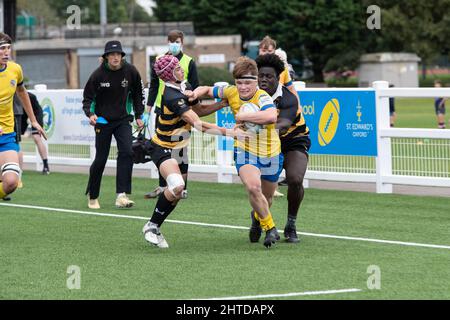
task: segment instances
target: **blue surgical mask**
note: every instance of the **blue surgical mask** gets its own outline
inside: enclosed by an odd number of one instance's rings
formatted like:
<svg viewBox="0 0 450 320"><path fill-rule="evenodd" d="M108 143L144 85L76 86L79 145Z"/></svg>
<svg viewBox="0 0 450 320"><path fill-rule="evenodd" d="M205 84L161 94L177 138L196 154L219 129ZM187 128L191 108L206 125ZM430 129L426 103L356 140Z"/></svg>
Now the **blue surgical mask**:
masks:
<svg viewBox="0 0 450 320"><path fill-rule="evenodd" d="M179 43L173 42L175 43L169 43L169 51L172 55L176 56L177 55L181 52L182 47L181 43Z"/></svg>

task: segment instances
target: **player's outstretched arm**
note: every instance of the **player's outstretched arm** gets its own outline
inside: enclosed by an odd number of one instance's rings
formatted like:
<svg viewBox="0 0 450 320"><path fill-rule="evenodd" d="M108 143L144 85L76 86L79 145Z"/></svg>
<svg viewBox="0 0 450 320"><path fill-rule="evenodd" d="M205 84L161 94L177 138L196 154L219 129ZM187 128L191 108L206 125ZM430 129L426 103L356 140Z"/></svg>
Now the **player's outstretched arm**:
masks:
<svg viewBox="0 0 450 320"><path fill-rule="evenodd" d="M213 90L214 87L206 86L202 86L198 87L193 91L196 96L196 97L200 98L205 96L210 97L214 97Z"/></svg>
<svg viewBox="0 0 450 320"><path fill-rule="evenodd" d="M273 107L262 111L251 113L246 113L240 112L235 116L236 120L236 122L240 123L243 122L250 122L263 125L272 124L277 122L277 112L276 108Z"/></svg>
<svg viewBox="0 0 450 320"><path fill-rule="evenodd" d="M229 129L222 127L220 127L214 124L201 121L198 115L193 111L191 110L184 112L181 116L182 119L198 130L209 134L227 136L239 138L251 137L254 135L244 132L241 128L237 127L233 129Z"/></svg>
<svg viewBox="0 0 450 320"><path fill-rule="evenodd" d="M211 114L227 106L229 101L225 100L221 100L223 101L212 103L214 104L201 104L199 103L193 106L192 105L192 109L199 117L203 117Z"/></svg>
<svg viewBox="0 0 450 320"><path fill-rule="evenodd" d="M28 93L26 89L23 85L17 87L17 94L22 103L25 112L30 120L31 124L39 133L43 138L47 140L47 137L45 132L41 126L39 124L34 114L30 99Z"/></svg>

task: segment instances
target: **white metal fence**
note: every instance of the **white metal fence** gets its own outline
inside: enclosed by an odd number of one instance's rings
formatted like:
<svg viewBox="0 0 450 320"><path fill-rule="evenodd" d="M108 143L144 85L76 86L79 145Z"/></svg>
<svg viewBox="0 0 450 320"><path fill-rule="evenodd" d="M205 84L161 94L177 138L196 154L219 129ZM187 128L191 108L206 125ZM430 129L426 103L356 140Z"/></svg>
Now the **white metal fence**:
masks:
<svg viewBox="0 0 450 320"><path fill-rule="evenodd" d="M310 179L352 182L365 182L376 183L376 189L378 193L391 193L393 184L428 186L450 187L450 130L434 129L399 128L390 128L389 115L389 97L450 97L450 88L389 88L386 81L378 81L373 83L376 99L378 157L358 156L323 155L310 155L310 160L305 178L305 187ZM232 154L217 151L217 137L193 130L190 145L190 172L215 173L219 182L231 182L230 176L237 174L232 164ZM49 162L53 164L89 166L95 155L95 148L90 145L49 144ZM30 163L35 163L40 171L40 159L31 141L24 143L22 147L25 154L24 161ZM141 168L148 169L151 177L155 178L157 174L155 166L151 163L135 165L135 168ZM112 146L107 166L112 167L116 165L115 159L117 152L116 146ZM297 89L305 91L304 83L296 83ZM314 89L319 95L321 90L331 90L327 89Z"/></svg>

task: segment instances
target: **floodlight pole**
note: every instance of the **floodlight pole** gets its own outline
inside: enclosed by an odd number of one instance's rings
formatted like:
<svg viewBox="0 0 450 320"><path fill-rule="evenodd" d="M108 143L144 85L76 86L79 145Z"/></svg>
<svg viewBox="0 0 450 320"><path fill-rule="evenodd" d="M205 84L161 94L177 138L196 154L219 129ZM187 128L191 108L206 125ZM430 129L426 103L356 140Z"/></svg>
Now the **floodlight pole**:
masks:
<svg viewBox="0 0 450 320"><path fill-rule="evenodd" d="M107 19L107 0L100 0L100 15L101 33L101 37L105 37L106 33Z"/></svg>

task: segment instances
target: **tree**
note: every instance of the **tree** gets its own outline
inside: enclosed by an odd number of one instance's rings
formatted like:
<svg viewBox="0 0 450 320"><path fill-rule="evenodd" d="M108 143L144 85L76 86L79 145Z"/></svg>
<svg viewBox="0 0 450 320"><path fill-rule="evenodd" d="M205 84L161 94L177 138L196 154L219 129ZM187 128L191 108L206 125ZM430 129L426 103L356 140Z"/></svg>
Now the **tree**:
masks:
<svg viewBox="0 0 450 320"><path fill-rule="evenodd" d="M208 34L241 34L243 40L258 40L269 34L280 46L287 51L289 59L296 58L300 60L306 55L313 63L315 81L323 81L323 70L328 64L328 68L356 68L361 54L367 52L387 51L400 52L404 51L417 53L426 64L440 54L450 53L450 17L447 13L450 6L450 0L423 1L419 0L376 0L377 5L381 8L381 30L368 30L366 23L369 16L366 11L369 5L373 4L373 0L261 0L257 1L237 0L224 0L217 2L202 0L179 0L176 5L166 0L156 0L155 16L161 21L193 21L196 33L201 35Z"/></svg>
<svg viewBox="0 0 450 320"><path fill-rule="evenodd" d="M247 11L247 19L243 20L244 29L248 31L248 40L259 40L268 35L277 41L277 46L282 48L287 52L288 57L300 59L303 54L303 47L302 37L298 23L300 19L298 1L286 0L280 0L278 1L265 1L253 2Z"/></svg>
<svg viewBox="0 0 450 320"><path fill-rule="evenodd" d="M55 10L48 4L46 0L35 0L31 1L27 0L17 0L17 14L21 14L23 10L27 14L36 17L39 21L44 23L48 25L53 24L59 24L62 20L58 16Z"/></svg>
<svg viewBox="0 0 450 320"><path fill-rule="evenodd" d="M296 30L300 36L305 49L305 53L313 64L314 77L314 81L319 82L323 82L323 70L330 59L347 56L350 51L356 52L358 57L363 50L361 40L362 31L365 27L365 22L361 6L357 0L343 0L339 1L321 0L302 2L298 4L298 17L296 21Z"/></svg>
<svg viewBox="0 0 450 320"><path fill-rule="evenodd" d="M246 31L242 26L241 22L247 19L246 12L252 1L248 0L240 0L236 1L230 0L215 1L201 0L184 0L178 1L176 5L165 0L155 0L156 6L153 11L156 18L160 21L193 21L196 34L201 35L226 34L242 34L243 38L247 40Z"/></svg>
<svg viewBox="0 0 450 320"><path fill-rule="evenodd" d="M379 4L382 11L381 29L371 33L367 48L368 52L384 51L401 52L412 52L417 54L422 60L422 64L425 65L429 63L438 56L444 54L448 55L450 50L450 45L448 41L450 34L450 18L448 14L448 9L450 6L450 0L421 1L419 0L399 0L393 3L392 1L382 0ZM364 0L365 4L372 2L369 0Z"/></svg>
<svg viewBox="0 0 450 320"><path fill-rule="evenodd" d="M329 59L347 51L349 47L354 48L362 25L362 14L357 0L344 0L340 1L322 0L311 1L283 0L238 1L226 0L215 2L203 0L198 1L186 0L179 1L178 6L172 6L163 0L156 0L155 16L161 21L189 20L194 22L196 34L241 34L243 41L262 39L265 35L269 35L275 39L281 47L287 51L288 57L300 59L306 53L314 65L316 81L323 81L322 70Z"/></svg>

